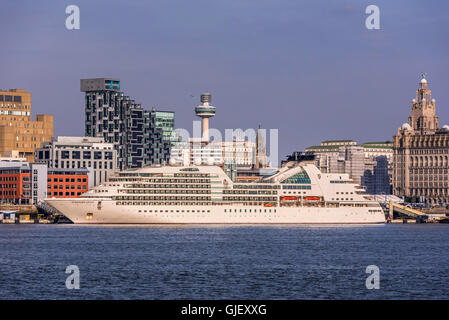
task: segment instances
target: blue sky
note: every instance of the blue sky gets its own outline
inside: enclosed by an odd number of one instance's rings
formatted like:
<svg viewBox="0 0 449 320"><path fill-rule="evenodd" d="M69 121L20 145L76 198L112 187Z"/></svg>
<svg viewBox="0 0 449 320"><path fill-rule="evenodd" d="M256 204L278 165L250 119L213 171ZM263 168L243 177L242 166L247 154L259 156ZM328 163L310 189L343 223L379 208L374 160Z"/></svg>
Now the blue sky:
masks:
<svg viewBox="0 0 449 320"><path fill-rule="evenodd" d="M32 114L46 113L55 114L55 135L84 135L84 98L79 89L79 79L93 77L120 77L123 91L148 108L176 111L176 126L191 130L199 94L209 90L213 95L213 103L217 108L217 116L211 119L211 126L223 130L227 128L255 128L260 122L264 128L279 128L279 157L329 139L354 139L360 142L391 140L398 127L407 120L410 110L410 101L415 95L421 72L427 72L429 84L437 101L437 110L441 125L449 123L449 2L432 0L423 1L403 0L390 1L336 0L307 1L265 0L225 0L79 1L21 1L3 0L0 12L0 33L3 41L0 52L0 89L25 88L32 93ZM65 7L72 4L78 5L81 12L81 29L70 31L65 28ZM381 30L366 30L365 25L365 8L371 4L379 5Z"/></svg>

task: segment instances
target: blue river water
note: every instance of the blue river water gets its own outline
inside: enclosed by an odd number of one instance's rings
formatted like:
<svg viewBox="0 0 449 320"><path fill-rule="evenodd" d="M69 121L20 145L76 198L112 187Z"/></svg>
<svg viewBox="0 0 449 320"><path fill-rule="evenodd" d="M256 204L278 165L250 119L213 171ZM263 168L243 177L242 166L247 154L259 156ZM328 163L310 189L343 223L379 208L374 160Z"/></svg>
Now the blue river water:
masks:
<svg viewBox="0 0 449 320"><path fill-rule="evenodd" d="M0 299L449 299L449 225L437 224L401 225L345 226L94 226L68 225L0 225ZM77 265L80 271L80 289L67 290L65 284L68 275L65 271L68 265ZM380 289L367 289L365 283L367 277L366 268L369 264L379 266Z"/></svg>

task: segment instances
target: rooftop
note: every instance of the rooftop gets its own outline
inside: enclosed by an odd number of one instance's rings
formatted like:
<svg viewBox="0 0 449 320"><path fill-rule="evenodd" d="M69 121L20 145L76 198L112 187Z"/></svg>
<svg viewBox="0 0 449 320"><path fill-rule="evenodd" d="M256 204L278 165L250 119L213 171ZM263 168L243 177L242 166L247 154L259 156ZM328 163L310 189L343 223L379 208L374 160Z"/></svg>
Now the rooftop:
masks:
<svg viewBox="0 0 449 320"><path fill-rule="evenodd" d="M353 140L324 140L326 141L322 141L322 143L328 143L343 142L356 142Z"/></svg>
<svg viewBox="0 0 449 320"><path fill-rule="evenodd" d="M317 146L311 146L305 149L337 149L341 146L337 145L328 145L324 146L321 145Z"/></svg>

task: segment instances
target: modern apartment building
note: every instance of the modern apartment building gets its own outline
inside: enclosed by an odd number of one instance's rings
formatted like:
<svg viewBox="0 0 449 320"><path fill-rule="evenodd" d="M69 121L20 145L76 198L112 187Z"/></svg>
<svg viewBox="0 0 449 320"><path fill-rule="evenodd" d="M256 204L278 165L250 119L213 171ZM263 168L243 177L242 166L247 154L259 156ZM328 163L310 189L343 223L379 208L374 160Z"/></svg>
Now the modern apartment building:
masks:
<svg viewBox="0 0 449 320"><path fill-rule="evenodd" d="M107 181L109 175L112 171L117 169L117 152L114 148L114 143L105 143L103 137L74 137L61 136L52 138L52 142L44 143L42 148L37 149L35 155L35 161L38 163L43 163L47 164L48 168L55 169L76 169L91 168L93 173L90 187L99 185Z"/></svg>
<svg viewBox="0 0 449 320"><path fill-rule="evenodd" d="M117 165L119 169L138 168L146 165L167 163L169 158L171 145L170 138L174 128L174 112L150 110L146 110L132 99L120 90L120 80L109 78L97 78L93 79L81 79L80 85L81 91L85 93L85 135L91 137L102 137L106 143L112 143L117 151L118 161Z"/></svg>
<svg viewBox="0 0 449 320"><path fill-rule="evenodd" d="M411 201L424 201L432 205L449 205L448 169L449 143L449 125L439 126L439 120L436 114L436 100L432 97L432 93L428 86L424 73L415 96L411 102L411 114L407 122L397 129L397 133L393 138L394 165L393 178L393 190L395 195L403 197Z"/></svg>
<svg viewBox="0 0 449 320"><path fill-rule="evenodd" d="M49 142L53 134L53 115L36 115L36 121L31 121L31 94L23 89L9 89L8 91L0 90L0 156L7 156L6 154L16 150L19 154L19 156L27 159L27 161L33 161L35 149L40 147L43 142Z"/></svg>

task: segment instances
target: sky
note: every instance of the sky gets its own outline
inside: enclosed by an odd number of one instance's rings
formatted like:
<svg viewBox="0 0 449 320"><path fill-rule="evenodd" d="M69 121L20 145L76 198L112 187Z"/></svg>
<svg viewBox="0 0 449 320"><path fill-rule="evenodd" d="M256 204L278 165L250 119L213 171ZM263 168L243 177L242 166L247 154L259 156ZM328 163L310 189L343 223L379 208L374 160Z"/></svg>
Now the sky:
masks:
<svg viewBox="0 0 449 320"><path fill-rule="evenodd" d="M199 95L204 92L212 93L212 103L217 109L216 116L210 120L210 127L223 131L227 128L256 128L259 122L265 129L279 129L279 158L329 139L353 139L359 142L391 140L398 127L407 120L422 72L426 72L430 88L436 101L440 125L449 124L449 1L443 0L369 0L233 0L71 1L39 1L3 0L0 15L0 89L23 88L32 93L32 114L54 114L54 135L84 135L84 96L79 87L81 78L111 77L120 79L122 90L146 108L175 111L175 127L191 130L195 106L199 104ZM367 5L377 5L380 10L380 30L368 30L365 26ZM80 10L80 30L66 30L67 5L77 5Z"/></svg>

